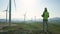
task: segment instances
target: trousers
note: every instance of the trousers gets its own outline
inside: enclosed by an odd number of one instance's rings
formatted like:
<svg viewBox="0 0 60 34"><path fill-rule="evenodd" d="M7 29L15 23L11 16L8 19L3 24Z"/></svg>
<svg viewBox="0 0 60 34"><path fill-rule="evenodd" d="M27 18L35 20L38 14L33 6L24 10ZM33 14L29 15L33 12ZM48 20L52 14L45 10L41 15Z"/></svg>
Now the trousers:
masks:
<svg viewBox="0 0 60 34"><path fill-rule="evenodd" d="M43 18L43 32L45 27L46 29L46 33L48 30L48 20L44 20Z"/></svg>

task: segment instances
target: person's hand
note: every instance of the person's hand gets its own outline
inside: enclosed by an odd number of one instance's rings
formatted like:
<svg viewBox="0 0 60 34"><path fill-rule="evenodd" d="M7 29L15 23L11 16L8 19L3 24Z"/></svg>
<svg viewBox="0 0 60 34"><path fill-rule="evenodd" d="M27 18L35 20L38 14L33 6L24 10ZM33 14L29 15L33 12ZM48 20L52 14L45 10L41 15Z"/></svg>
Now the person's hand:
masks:
<svg viewBox="0 0 60 34"><path fill-rule="evenodd" d="M42 17L44 16L42 15L41 15Z"/></svg>

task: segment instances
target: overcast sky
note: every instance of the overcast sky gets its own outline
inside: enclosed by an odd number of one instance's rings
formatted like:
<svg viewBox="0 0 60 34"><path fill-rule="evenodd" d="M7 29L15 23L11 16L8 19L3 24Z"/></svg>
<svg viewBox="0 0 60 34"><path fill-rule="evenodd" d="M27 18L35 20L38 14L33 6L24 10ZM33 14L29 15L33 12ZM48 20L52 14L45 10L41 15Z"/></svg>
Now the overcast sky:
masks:
<svg viewBox="0 0 60 34"><path fill-rule="evenodd" d="M43 12L45 7L47 7L50 17L51 18L56 17L60 17L60 0L15 0L16 5L16 9L15 11L14 0L12 0L12 19L23 19L24 17L25 12L26 14L26 19L31 19L32 18L33 20L35 15L37 19L41 19L42 17L41 16ZM7 7L9 3L9 0L0 0L0 19L5 18L6 18L5 15L6 15L4 11Z"/></svg>

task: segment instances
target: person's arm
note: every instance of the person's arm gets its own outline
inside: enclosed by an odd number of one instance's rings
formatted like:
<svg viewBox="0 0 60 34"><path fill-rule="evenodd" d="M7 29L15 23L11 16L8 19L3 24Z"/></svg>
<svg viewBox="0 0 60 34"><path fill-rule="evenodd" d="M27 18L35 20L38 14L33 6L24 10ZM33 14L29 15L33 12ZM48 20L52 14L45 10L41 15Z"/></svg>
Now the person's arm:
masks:
<svg viewBox="0 0 60 34"><path fill-rule="evenodd" d="M42 17L44 17L44 13L43 12Z"/></svg>
<svg viewBox="0 0 60 34"><path fill-rule="evenodd" d="M49 14L48 12L48 16L49 18Z"/></svg>

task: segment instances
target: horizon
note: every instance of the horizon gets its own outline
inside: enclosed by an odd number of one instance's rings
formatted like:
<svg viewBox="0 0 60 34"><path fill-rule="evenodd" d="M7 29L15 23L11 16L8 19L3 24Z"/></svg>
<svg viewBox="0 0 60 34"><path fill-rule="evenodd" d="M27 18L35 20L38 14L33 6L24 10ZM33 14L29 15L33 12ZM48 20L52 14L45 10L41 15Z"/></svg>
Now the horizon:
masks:
<svg viewBox="0 0 60 34"><path fill-rule="evenodd" d="M54 19L58 18L59 20L60 17L55 17L51 18L47 18L49 19L47 20ZM23 20L24 22L24 19L22 18L18 19L17 18L13 19L10 20ZM25 19L28 20L36 20L34 19ZM44 20L42 19L35 19L38 20ZM8 18L7 20L9 20ZM1 19L1 18L0 17L0 19ZM3 19L4 19L4 18L3 17ZM5 18L5 20L6 20L6 19Z"/></svg>

